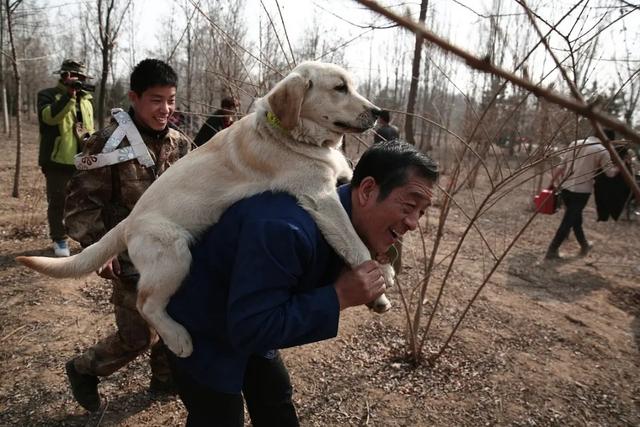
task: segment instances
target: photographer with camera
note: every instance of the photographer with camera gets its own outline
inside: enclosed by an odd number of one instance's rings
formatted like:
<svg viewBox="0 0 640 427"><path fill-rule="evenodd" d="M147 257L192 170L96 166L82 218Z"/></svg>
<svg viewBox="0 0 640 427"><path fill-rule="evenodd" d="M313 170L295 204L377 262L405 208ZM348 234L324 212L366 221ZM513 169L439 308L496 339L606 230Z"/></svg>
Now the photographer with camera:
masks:
<svg viewBox="0 0 640 427"><path fill-rule="evenodd" d="M81 143L94 132L94 121L91 91L96 88L85 81L91 78L87 75L85 65L81 62L65 58L60 69L53 74L59 74L60 78L57 85L39 92L37 98L40 139L39 164L45 177L48 207L47 214L50 236L53 242L53 249L56 256L62 257L70 255L63 219L66 186L75 171L74 156L82 150Z"/></svg>

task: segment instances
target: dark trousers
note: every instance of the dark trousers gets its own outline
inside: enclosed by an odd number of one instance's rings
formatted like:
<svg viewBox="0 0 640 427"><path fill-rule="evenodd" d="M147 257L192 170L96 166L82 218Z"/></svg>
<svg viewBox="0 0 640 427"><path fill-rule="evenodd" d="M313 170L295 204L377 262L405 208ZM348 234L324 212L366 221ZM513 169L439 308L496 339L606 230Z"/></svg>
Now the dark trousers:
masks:
<svg viewBox="0 0 640 427"><path fill-rule="evenodd" d="M44 174L46 182L46 192L48 205L47 214L50 238L54 241L62 240L66 238L66 231L63 222L64 206L65 202L66 188L68 182L71 178L75 170L71 168L44 167L42 170Z"/></svg>
<svg viewBox="0 0 640 427"><path fill-rule="evenodd" d="M272 426L286 427L299 425L296 412L292 400L292 388L288 372L279 354L275 358L269 359L259 356L251 356L247 365L242 393L246 402L252 424L255 427ZM178 387L178 393L188 412L186 427L216 426L225 427L244 427L244 419L243 398L241 394L231 394L216 392L205 386L198 383L172 363L173 375Z"/></svg>
<svg viewBox="0 0 640 427"><path fill-rule="evenodd" d="M582 214L591 193L578 193L563 189L561 193L562 200L565 206L565 212L560 225L553 239L549 248L550 251L557 251L560 246L567 238L572 229L580 246L584 248L588 245L582 226L583 220Z"/></svg>

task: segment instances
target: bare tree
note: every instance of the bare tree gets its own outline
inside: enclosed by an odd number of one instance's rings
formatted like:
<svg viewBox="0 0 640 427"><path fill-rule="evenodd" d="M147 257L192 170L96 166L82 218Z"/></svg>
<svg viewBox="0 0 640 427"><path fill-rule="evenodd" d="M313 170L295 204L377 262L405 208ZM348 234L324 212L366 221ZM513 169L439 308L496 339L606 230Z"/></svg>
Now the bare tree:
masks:
<svg viewBox="0 0 640 427"><path fill-rule="evenodd" d="M15 83L16 129L16 157L14 179L12 197L19 198L19 187L21 167L22 124L21 110L22 106L21 81L21 77L17 59L14 37L14 16L16 10L22 2L22 0L14 0L13 2L9 0L5 0L4 4L6 8L7 22L7 27L11 50L11 59Z"/></svg>
<svg viewBox="0 0 640 427"><path fill-rule="evenodd" d="M420 71L421 55L424 43L421 34L415 34L415 44L412 68L412 73L407 105L407 116L405 122L405 137L408 142L415 145L415 140L413 122L413 116L417 96L418 86L420 78ZM424 25L426 18L426 14L429 2L429 0L422 0L419 15L419 23Z"/></svg>
<svg viewBox="0 0 640 427"><path fill-rule="evenodd" d="M3 130L5 135L9 134L10 129L9 126L9 121L7 97L6 82L4 76L4 72L5 56L0 54L0 89L2 93L2 97L1 102L3 114ZM5 2L0 2L0 47L4 47L5 23L4 17L6 5Z"/></svg>
<svg viewBox="0 0 640 427"><path fill-rule="evenodd" d="M105 104L107 83L112 62L117 39L122 25L125 21L125 15L128 9L132 5L132 0L98 0L96 7L99 40L89 31L100 50L101 58L101 74L99 86L99 90L97 110L97 122L100 129L104 127L105 111ZM92 28L88 22L87 27Z"/></svg>

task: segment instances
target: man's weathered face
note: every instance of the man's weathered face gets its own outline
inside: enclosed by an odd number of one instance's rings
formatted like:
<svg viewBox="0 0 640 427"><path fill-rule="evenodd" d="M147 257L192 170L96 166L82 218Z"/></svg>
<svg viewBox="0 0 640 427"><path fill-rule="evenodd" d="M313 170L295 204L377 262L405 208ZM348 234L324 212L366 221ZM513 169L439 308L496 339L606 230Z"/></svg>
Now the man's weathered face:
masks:
<svg viewBox="0 0 640 427"><path fill-rule="evenodd" d="M375 255L384 254L394 242L408 231L417 228L419 218L423 216L431 202L433 182L411 171L405 184L392 190L384 200L379 200L380 188L372 177L366 177L354 191L353 222L355 228L365 244Z"/></svg>
<svg viewBox="0 0 640 427"><path fill-rule="evenodd" d="M167 127L169 120L175 109L176 86L154 86L147 89L140 95L131 90L129 93L129 98L132 104L137 119L150 128L154 130L161 131Z"/></svg>

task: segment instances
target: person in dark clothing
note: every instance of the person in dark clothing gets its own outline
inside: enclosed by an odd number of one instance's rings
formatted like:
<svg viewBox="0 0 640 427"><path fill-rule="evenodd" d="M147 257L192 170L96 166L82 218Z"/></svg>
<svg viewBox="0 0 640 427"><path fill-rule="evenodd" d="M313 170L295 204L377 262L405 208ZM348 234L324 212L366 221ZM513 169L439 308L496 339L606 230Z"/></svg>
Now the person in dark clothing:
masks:
<svg viewBox="0 0 640 427"><path fill-rule="evenodd" d="M169 315L188 330L193 340L193 354L187 358L171 357L172 366L179 394L188 411L187 426L244 426L243 394L253 425L298 426L289 375L277 349L301 345L335 337L337 333L340 311L371 301L381 294L386 286L377 261L369 261L349 270L326 241L310 215L289 194L267 192L236 202L191 248L193 259L190 274L168 304ZM357 233L374 255L384 254L393 243L408 230L413 230L429 205L433 187L438 175L437 166L430 158L407 143L383 142L371 147L364 153L355 169L352 183L338 188L339 198Z"/></svg>
<svg viewBox="0 0 640 427"><path fill-rule="evenodd" d="M77 60L65 59L57 72L60 76L57 86L40 91L37 96L38 117L40 138L39 157L39 165L46 179L46 192L48 205L47 212L50 238L53 242L54 254L59 257L65 257L70 255L63 219L65 188L75 171L74 156L81 151L83 140L94 131L92 96L89 92L78 88L76 84L90 78L87 74L85 65Z"/></svg>
<svg viewBox="0 0 640 427"><path fill-rule="evenodd" d="M394 126L390 124L390 112L387 110L382 110L379 115L377 120L379 125L374 129L374 143L378 143L382 141L391 141L399 139L399 134L398 129Z"/></svg>
<svg viewBox="0 0 640 427"><path fill-rule="evenodd" d="M194 144L197 146L201 146L212 138L217 132L230 126L234 123L239 106L237 101L231 97L222 98L221 105L221 109L216 110L212 116L208 117L206 121L198 132L194 140Z"/></svg>
<svg viewBox="0 0 640 427"><path fill-rule="evenodd" d="M623 211L628 200L631 194L631 190L621 173L611 178L602 173L596 175L594 186L594 195L596 204L597 216L597 221L606 221L610 218L617 221ZM628 154L629 150L625 145L619 145L615 147L618 154L631 174L633 174L630 155Z"/></svg>

